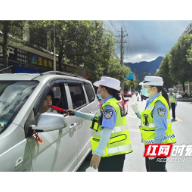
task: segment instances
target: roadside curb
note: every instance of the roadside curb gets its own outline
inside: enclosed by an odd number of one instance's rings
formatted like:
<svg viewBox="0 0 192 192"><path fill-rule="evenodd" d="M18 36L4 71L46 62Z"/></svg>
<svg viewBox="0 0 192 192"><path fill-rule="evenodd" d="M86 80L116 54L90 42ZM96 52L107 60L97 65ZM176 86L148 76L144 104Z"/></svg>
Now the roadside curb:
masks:
<svg viewBox="0 0 192 192"><path fill-rule="evenodd" d="M186 98L188 99L181 98L178 98L177 101L192 102L192 98L190 99Z"/></svg>

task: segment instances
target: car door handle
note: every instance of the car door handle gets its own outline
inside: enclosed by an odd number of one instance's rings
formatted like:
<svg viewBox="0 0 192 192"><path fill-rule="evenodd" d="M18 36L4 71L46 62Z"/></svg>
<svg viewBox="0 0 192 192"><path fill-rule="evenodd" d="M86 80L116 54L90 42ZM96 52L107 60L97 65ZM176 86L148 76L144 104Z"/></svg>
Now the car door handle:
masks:
<svg viewBox="0 0 192 192"><path fill-rule="evenodd" d="M68 128L72 129L78 124L76 123L72 123L70 127Z"/></svg>
<svg viewBox="0 0 192 192"><path fill-rule="evenodd" d="M23 162L23 157L21 157L16 161L15 166L16 167Z"/></svg>

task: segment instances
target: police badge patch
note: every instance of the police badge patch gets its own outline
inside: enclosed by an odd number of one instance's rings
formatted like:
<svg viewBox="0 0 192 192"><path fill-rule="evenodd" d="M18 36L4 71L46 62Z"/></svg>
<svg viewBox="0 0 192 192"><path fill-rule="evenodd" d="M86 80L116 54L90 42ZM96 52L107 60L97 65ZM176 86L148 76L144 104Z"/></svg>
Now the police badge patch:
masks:
<svg viewBox="0 0 192 192"><path fill-rule="evenodd" d="M164 108L158 108L157 111L159 116L163 117L165 115L166 111L166 109Z"/></svg>
<svg viewBox="0 0 192 192"><path fill-rule="evenodd" d="M113 115L114 111L111 109L106 109L104 112L104 118L106 119L110 119Z"/></svg>

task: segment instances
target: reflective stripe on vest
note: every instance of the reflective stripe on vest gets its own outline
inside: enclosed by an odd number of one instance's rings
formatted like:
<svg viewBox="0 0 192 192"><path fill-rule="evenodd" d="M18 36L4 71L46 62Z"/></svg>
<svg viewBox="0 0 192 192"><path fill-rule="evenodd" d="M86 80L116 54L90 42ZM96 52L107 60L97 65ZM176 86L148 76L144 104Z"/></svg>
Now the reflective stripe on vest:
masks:
<svg viewBox="0 0 192 192"><path fill-rule="evenodd" d="M149 128L155 128L157 126L153 123L149 123L148 125L146 125L142 122L141 121L141 126ZM167 119L167 124L170 123L171 123L171 119Z"/></svg>
<svg viewBox="0 0 192 192"><path fill-rule="evenodd" d="M128 126L126 125L121 125L123 126L114 127L113 131L111 132L113 133L120 132L128 129ZM98 132L94 131L93 134L94 135L96 135L101 136L103 132L104 131L100 131Z"/></svg>
<svg viewBox="0 0 192 192"><path fill-rule="evenodd" d="M162 142L168 139L175 138L175 135L173 133L172 135L168 135L164 136L163 141ZM142 140L146 143L149 144L153 144L154 143L154 139L150 140Z"/></svg>
<svg viewBox="0 0 192 192"><path fill-rule="evenodd" d="M112 154L125 151L131 150L132 148L131 144L127 144L129 145L120 146L112 148L108 148L108 153L111 154Z"/></svg>
<svg viewBox="0 0 192 192"><path fill-rule="evenodd" d="M150 105L145 109L151 110L152 111L154 107Z"/></svg>
<svg viewBox="0 0 192 192"><path fill-rule="evenodd" d="M113 154L125 151L131 150L132 148L131 144L126 145L112 148L108 148L108 154ZM105 155L105 152L103 151L102 155ZM93 154L95 154L95 151L93 151Z"/></svg>
<svg viewBox="0 0 192 192"><path fill-rule="evenodd" d="M156 127L154 123L150 123L147 125L146 125L142 122L141 121L141 126L151 128L155 128Z"/></svg>

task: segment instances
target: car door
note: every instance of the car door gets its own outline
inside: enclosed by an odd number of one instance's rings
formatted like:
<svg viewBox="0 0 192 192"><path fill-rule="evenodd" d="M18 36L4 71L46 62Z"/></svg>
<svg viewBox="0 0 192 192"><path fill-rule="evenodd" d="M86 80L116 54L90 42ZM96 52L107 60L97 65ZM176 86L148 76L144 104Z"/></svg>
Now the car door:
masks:
<svg viewBox="0 0 192 192"><path fill-rule="evenodd" d="M81 163L82 161L90 151L91 149L90 138L92 137L93 131L94 130L90 129L90 121L88 120L83 120L83 122L82 127L78 129L78 162ZM82 85L83 91L86 99L87 105L82 107L79 111L84 112L90 114L94 114L99 110L99 106L98 101L95 95L95 93L91 84L86 82L85 81Z"/></svg>
<svg viewBox="0 0 192 192"><path fill-rule="evenodd" d="M73 109L82 112L87 113L88 111L86 107L87 106L87 102L81 81L68 80L66 85L66 91L67 89L69 93L68 97L72 104L71 109ZM89 141L88 142L87 132L91 131L90 130L86 128L85 120L79 117L73 116L74 117L70 117L70 119L76 119L76 121L78 121L77 127L77 131L78 139L77 137L78 143L78 165L83 160L86 153L90 150L90 146L88 145Z"/></svg>
<svg viewBox="0 0 192 192"><path fill-rule="evenodd" d="M43 139L43 144L37 145L32 136L29 139L29 144L32 155L32 161L33 171L73 171L77 165L77 136L76 125L78 123L69 117L65 116L68 126L65 128L58 130L51 131L47 132L38 132L39 137ZM67 94L64 87L64 81L60 80L56 80L58 81L50 82L43 94L41 95L37 104L38 106L45 98L51 87L54 93L62 96L59 98L61 101L58 107L61 107L66 109L71 105L67 101ZM56 99L58 100L58 96L54 95ZM35 114L37 111L37 105L35 109L36 109ZM59 90L55 90L56 87ZM73 124L75 126L70 126Z"/></svg>

